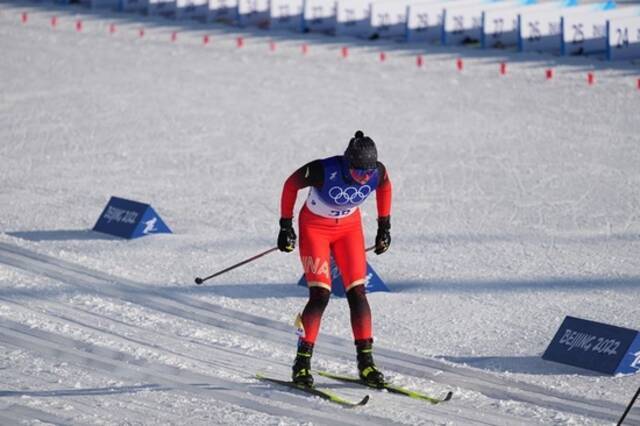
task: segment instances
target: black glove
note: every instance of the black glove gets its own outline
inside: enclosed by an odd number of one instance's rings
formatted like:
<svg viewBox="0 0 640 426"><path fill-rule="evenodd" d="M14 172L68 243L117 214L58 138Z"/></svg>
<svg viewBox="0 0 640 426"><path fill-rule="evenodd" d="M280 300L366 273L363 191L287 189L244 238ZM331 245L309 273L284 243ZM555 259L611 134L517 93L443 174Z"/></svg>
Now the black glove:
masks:
<svg viewBox="0 0 640 426"><path fill-rule="evenodd" d="M378 217L378 228L375 241L375 248L374 252L379 255L387 251L389 247L391 242L390 229L390 216L383 217Z"/></svg>
<svg viewBox="0 0 640 426"><path fill-rule="evenodd" d="M277 245L279 250L283 252L290 252L294 250L296 241L296 235L292 225L292 219L281 218L279 222L280 226L280 230L278 236Z"/></svg>

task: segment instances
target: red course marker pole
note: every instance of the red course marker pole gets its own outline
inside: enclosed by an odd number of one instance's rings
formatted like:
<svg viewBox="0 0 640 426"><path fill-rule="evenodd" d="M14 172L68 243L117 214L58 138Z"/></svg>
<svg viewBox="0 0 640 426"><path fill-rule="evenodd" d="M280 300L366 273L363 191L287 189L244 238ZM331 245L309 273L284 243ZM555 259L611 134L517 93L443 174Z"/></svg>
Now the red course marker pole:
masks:
<svg viewBox="0 0 640 426"><path fill-rule="evenodd" d="M77 32L81 32L83 29L83 24L82 20L77 20L76 23L76 30Z"/></svg>
<svg viewBox="0 0 640 426"><path fill-rule="evenodd" d="M242 48L244 44L244 40L242 36L238 37L237 36L236 43L237 48Z"/></svg>
<svg viewBox="0 0 640 426"><path fill-rule="evenodd" d="M595 77L593 72L589 72L587 75L587 81L588 85L593 85L595 82Z"/></svg>
<svg viewBox="0 0 640 426"><path fill-rule="evenodd" d="M459 58L456 60L456 64L458 71L462 71L463 69L463 60Z"/></svg>
<svg viewBox="0 0 640 426"><path fill-rule="evenodd" d="M546 69L545 75L547 80L551 80L553 77L553 69Z"/></svg>
<svg viewBox="0 0 640 426"><path fill-rule="evenodd" d="M28 13L26 12L22 12L21 17L21 21L23 24L27 23L28 19Z"/></svg>
<svg viewBox="0 0 640 426"><path fill-rule="evenodd" d="M51 26L54 28L56 28L57 24L57 16L52 16L51 19Z"/></svg>
<svg viewBox="0 0 640 426"><path fill-rule="evenodd" d="M416 66L420 68L423 66L424 61L422 55L417 55L416 60Z"/></svg>
<svg viewBox="0 0 640 426"><path fill-rule="evenodd" d="M507 66L504 62L500 64L500 75L506 75L507 70Z"/></svg>
<svg viewBox="0 0 640 426"><path fill-rule="evenodd" d="M346 59L347 58L349 53L348 51L348 47L342 47L341 49L341 53L342 57Z"/></svg>

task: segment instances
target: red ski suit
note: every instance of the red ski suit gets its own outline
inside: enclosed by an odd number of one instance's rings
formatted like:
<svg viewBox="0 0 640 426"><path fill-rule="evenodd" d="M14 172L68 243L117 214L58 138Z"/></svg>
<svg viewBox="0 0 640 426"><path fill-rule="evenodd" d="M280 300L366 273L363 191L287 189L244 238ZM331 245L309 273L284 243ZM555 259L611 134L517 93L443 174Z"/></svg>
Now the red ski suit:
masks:
<svg viewBox="0 0 640 426"><path fill-rule="evenodd" d="M326 170L328 164L343 165L342 157L333 157L329 159L312 161L297 170L285 181L281 199L281 218L292 218L298 190L307 187L311 187L309 195L299 214L299 251L304 273L310 289L318 287L331 291L331 253L340 272L347 293L354 288L365 283L366 275L366 259L361 217L359 208L343 208L340 212L322 207L323 203L319 195L322 190L327 193L328 188L325 181L330 178L343 184L331 187L334 193L353 195L353 186L360 190L360 194L367 194L359 201L364 201L371 191L376 191L378 217L386 217L390 215L392 186L383 163L378 162L377 175L374 181L376 186L365 191L346 176L344 169L341 177L337 177ZM369 339L372 335L370 309L352 309L352 326L355 339ZM318 333L322 311L310 313L305 310L302 319L304 330L303 340L314 344Z"/></svg>

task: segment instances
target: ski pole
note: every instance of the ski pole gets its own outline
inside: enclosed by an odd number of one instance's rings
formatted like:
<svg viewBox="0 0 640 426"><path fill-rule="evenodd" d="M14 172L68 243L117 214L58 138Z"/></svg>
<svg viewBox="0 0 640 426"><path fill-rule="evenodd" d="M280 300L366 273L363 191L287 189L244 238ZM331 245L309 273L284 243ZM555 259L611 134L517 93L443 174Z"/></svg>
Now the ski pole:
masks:
<svg viewBox="0 0 640 426"><path fill-rule="evenodd" d="M634 396L626 408L626 409L619 421L618 420L617 426L621 426L623 422L630 410L636 400L640 394L640 387L639 387Z"/></svg>
<svg viewBox="0 0 640 426"><path fill-rule="evenodd" d="M274 247L269 249L250 258L244 260L236 264L215 273L204 278L196 277L194 282L199 285L208 280L215 277L225 273L238 267L255 260L272 252L278 250L278 247Z"/></svg>
<svg viewBox="0 0 640 426"><path fill-rule="evenodd" d="M203 283L203 282L220 275L245 264L255 260L276 250L277 250L277 247L273 247L273 248L249 258L229 267L224 269L204 278L196 277L194 282L199 285ZM375 249L375 244L374 246L368 247L365 251L367 252Z"/></svg>

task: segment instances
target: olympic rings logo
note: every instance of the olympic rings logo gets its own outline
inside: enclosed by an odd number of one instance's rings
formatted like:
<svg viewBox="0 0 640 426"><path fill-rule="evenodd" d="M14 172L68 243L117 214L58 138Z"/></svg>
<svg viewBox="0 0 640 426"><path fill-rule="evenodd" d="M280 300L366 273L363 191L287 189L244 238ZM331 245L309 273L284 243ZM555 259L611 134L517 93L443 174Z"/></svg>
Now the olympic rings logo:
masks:
<svg viewBox="0 0 640 426"><path fill-rule="evenodd" d="M339 186L335 186L328 190L328 194L331 199L338 205L345 205L349 203L354 204L360 203L366 199L371 192L371 187L368 185L364 185L358 188L352 186L345 188Z"/></svg>

